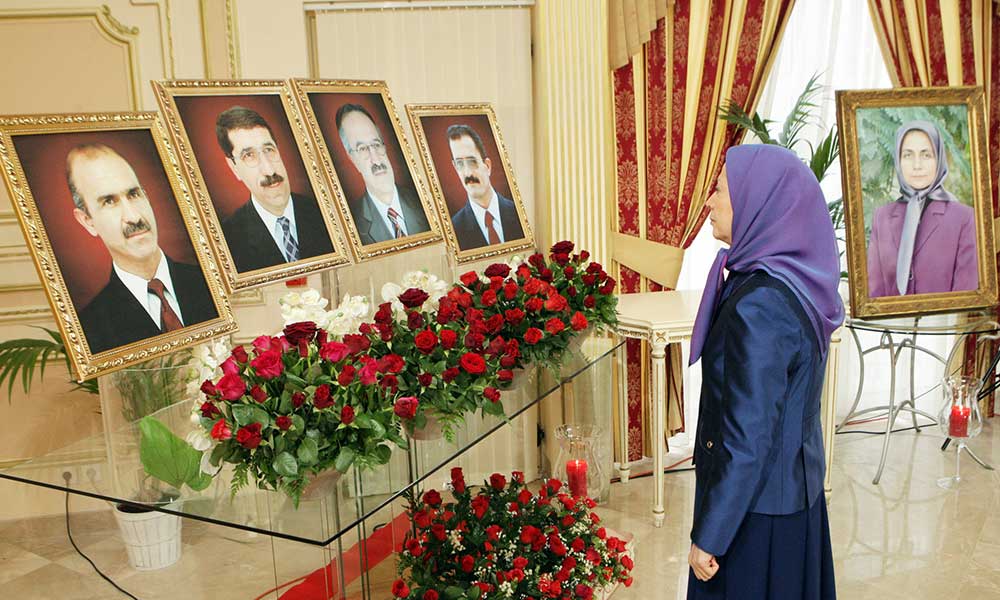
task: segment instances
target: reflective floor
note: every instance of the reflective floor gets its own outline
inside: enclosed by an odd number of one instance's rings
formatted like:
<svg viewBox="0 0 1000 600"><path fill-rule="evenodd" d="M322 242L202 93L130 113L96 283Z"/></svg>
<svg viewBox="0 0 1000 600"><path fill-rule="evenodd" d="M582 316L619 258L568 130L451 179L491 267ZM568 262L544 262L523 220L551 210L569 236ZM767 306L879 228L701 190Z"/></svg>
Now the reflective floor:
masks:
<svg viewBox="0 0 1000 600"><path fill-rule="evenodd" d="M881 450L882 437L853 434L837 435L830 512L839 597L851 600L983 599L1000 597L1000 477L963 457L961 486L953 492L938 488L936 479L954 474L954 450L940 452L941 434L933 427L919 433L905 432L894 435L881 485L871 484ZM154 573L129 570L113 518L106 512L73 514L76 541L106 573L139 598L274 598L274 557L291 558L304 550L195 523L185 523L183 556L177 565ZM660 530L650 526L651 477L613 485L611 503L599 510L607 526L636 535L635 585L614 594L614 599L685 598L694 475L686 472L667 475L667 520ZM111 599L124 597L99 578L68 544L62 517L0 524L0 591L5 598ZM970 445L986 461L1000 465L1000 421L994 419ZM375 568L372 582L386 590L394 574L390 560ZM289 559L281 561L290 571L282 581L296 575ZM308 556L309 564L322 564L320 556Z"/></svg>

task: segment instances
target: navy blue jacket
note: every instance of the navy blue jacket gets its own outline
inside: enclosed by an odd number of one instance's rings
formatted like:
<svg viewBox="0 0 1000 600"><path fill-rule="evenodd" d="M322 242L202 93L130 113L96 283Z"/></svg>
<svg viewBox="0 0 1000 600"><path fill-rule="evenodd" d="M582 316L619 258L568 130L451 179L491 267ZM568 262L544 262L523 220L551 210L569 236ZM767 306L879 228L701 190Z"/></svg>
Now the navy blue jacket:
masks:
<svg viewBox="0 0 1000 600"><path fill-rule="evenodd" d="M802 304L784 283L761 270L746 274L733 272L726 282L701 356L703 381L694 455L697 479L694 522L690 539L703 550L716 556L724 556L748 512L782 516L806 509L822 494L825 471L820 409L826 354L821 352Z"/></svg>

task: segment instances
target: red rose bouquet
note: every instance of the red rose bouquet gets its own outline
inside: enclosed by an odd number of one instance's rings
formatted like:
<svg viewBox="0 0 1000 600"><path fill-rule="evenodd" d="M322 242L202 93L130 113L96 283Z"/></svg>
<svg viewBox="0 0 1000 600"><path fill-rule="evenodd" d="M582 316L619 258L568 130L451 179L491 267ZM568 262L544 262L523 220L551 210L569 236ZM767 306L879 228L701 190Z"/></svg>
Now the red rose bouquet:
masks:
<svg viewBox="0 0 1000 600"><path fill-rule="evenodd" d="M515 472L509 481L501 474L493 474L484 487L474 490L466 486L461 469L451 471L453 502L444 502L440 493L432 489L418 498L412 494L407 497L412 528L404 540L398 567L400 577L392 586L393 597L419 600L433 598L463 599L552 598L591 598L596 594L619 583L631 585L632 559L627 555L625 541L607 534L593 510L595 503L589 498L574 498L560 491L560 481L550 479L536 495L526 487L521 473Z"/></svg>
<svg viewBox="0 0 1000 600"><path fill-rule="evenodd" d="M406 449L406 443L400 436L382 382L397 365L371 357L368 338L358 335L345 335L343 342L329 340L326 332L311 322L290 323L279 337L259 336L248 349L238 345L222 366L223 375L217 381L207 380L200 387L206 398L200 407L200 423L216 443L209 460L215 467L224 462L234 464L233 493L253 479L258 487L287 492L296 502L312 476L331 468L344 473L353 465L365 468L387 463L391 454L389 442Z"/></svg>

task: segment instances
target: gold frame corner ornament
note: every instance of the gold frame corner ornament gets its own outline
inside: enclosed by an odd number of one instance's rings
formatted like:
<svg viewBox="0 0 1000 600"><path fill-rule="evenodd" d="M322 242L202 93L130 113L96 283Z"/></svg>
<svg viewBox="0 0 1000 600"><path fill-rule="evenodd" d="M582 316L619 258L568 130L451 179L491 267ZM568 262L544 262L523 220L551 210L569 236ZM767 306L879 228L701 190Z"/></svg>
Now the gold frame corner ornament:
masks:
<svg viewBox="0 0 1000 600"><path fill-rule="evenodd" d="M213 259L175 153L161 121L155 112L119 113L86 113L0 117L0 165L19 223L69 355L72 373L80 382L235 331L237 326L217 264ZM144 130L149 132L157 151L157 158L162 166L216 309L216 318L97 353L91 352L36 203L14 145L14 137L58 133L127 131Z"/></svg>
<svg viewBox="0 0 1000 600"><path fill-rule="evenodd" d="M988 156L985 95L981 87L960 86L933 88L905 88L862 90L838 90L836 96L847 249L848 274L851 302L851 313L854 318L884 318L939 313L968 311L995 306L998 300L997 266L995 250L994 220L992 216L990 166ZM974 211L975 215L979 286L976 290L870 298L867 266L867 238L865 232L857 111L862 109L916 107L937 105L963 105L967 108Z"/></svg>
<svg viewBox="0 0 1000 600"><path fill-rule="evenodd" d="M536 251L536 241L516 182L509 155L503 140L492 103L458 103L454 104L407 104L406 109L432 192L445 237L458 263L462 264L524 251ZM490 124L491 133L499 151L501 164L506 175L524 237L497 245L465 250L461 249L451 221L451 216L429 146L421 119L436 116L486 116Z"/></svg>

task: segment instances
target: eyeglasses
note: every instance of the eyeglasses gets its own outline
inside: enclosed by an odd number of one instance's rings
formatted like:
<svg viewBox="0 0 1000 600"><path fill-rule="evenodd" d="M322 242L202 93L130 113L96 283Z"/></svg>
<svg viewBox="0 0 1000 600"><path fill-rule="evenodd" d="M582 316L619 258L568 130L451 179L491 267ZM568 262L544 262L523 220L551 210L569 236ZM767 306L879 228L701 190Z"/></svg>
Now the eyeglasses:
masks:
<svg viewBox="0 0 1000 600"><path fill-rule="evenodd" d="M470 157L466 158L457 158L452 160L453 164L457 169L461 170L466 168L471 169L476 169L481 163L480 159L476 157Z"/></svg>
<svg viewBox="0 0 1000 600"><path fill-rule="evenodd" d="M386 153L386 147L381 140L376 140L367 144L359 144L350 151L353 154L373 156L374 155L384 156Z"/></svg>
<svg viewBox="0 0 1000 600"><path fill-rule="evenodd" d="M260 164L261 156L265 157L270 163L281 162L280 154L275 146L267 145L258 150L257 148L245 148L239 155L239 160L246 166L250 168L256 167Z"/></svg>

